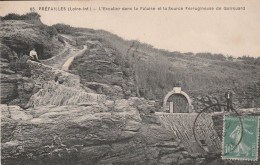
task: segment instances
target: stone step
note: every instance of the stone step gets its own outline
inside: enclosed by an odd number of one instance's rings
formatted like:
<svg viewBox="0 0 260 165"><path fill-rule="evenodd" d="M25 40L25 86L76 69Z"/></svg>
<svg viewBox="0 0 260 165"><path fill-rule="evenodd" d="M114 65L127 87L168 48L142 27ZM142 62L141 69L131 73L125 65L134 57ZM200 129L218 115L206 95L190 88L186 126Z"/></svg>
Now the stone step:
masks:
<svg viewBox="0 0 260 165"><path fill-rule="evenodd" d="M32 107L39 106L54 105L58 106L67 105L77 105L80 103L92 102L97 103L102 103L106 100L106 96L101 94L91 93L86 92L83 88L79 87L69 87L53 82L46 82L42 89L32 96L29 101L28 106Z"/></svg>
<svg viewBox="0 0 260 165"><path fill-rule="evenodd" d="M80 77L77 75L72 74L58 69L52 67L44 64L32 61L27 61L27 62L29 65L29 69L31 70L32 78L39 84L43 84L46 82L50 81L54 81L58 78L59 81L63 82L63 85L71 87L79 87L80 85Z"/></svg>

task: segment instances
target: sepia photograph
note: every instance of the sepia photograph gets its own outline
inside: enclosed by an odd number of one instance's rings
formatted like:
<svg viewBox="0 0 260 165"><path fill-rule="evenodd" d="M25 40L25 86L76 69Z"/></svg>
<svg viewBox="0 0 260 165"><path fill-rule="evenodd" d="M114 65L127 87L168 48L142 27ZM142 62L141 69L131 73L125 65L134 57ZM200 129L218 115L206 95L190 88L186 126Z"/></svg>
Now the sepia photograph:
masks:
<svg viewBox="0 0 260 165"><path fill-rule="evenodd" d="M195 0L167 0L163 1L127 0L121 1L109 0L89 1L0 1L0 83L1 149L0 156L2 165L256 165L260 164L259 155L260 77L260 2L256 0Z"/></svg>

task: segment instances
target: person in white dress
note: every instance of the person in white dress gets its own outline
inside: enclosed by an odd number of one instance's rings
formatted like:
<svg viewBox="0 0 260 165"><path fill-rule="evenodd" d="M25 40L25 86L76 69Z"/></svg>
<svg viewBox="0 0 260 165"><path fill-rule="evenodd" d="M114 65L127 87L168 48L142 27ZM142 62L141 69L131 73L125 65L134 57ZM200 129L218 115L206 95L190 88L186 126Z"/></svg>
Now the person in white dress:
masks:
<svg viewBox="0 0 260 165"><path fill-rule="evenodd" d="M35 52L35 48L33 48L30 52L30 56L31 60L35 61L40 62L38 59L38 56L36 50Z"/></svg>

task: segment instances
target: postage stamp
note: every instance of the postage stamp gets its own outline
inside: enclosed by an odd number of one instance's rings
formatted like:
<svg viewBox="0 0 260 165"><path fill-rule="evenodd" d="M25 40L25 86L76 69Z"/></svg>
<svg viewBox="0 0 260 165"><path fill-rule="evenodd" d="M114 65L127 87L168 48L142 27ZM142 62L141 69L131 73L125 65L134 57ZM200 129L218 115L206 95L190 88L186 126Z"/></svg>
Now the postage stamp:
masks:
<svg viewBox="0 0 260 165"><path fill-rule="evenodd" d="M242 160L257 161L258 157L258 144L259 122L259 118L255 116L246 117L234 116L224 116L223 134L222 149L222 159Z"/></svg>

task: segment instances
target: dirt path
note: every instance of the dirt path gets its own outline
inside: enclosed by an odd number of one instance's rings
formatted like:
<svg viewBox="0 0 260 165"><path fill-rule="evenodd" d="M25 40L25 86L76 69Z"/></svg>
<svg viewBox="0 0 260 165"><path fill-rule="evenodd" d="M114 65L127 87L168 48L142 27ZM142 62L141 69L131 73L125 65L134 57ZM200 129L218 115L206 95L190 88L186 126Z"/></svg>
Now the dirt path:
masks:
<svg viewBox="0 0 260 165"><path fill-rule="evenodd" d="M68 43L69 42L64 41L65 43L65 48L57 55L45 60L41 60L42 63L47 63L51 61L56 59L57 57L61 56L67 52L69 50L70 46Z"/></svg>
<svg viewBox="0 0 260 165"><path fill-rule="evenodd" d="M84 48L80 51L67 59L67 60L63 65L61 69L66 71L70 69L69 68L75 57L76 57L82 54L87 50L87 46L85 45L84 44Z"/></svg>
<svg viewBox="0 0 260 165"><path fill-rule="evenodd" d="M76 56L83 54L87 49L87 46L84 45L83 49L79 49L73 46L66 42L65 43L65 48L57 55L52 57L52 58L45 60L40 61L43 63L43 64L51 66L57 69L61 69L66 71L70 68L69 67Z"/></svg>

